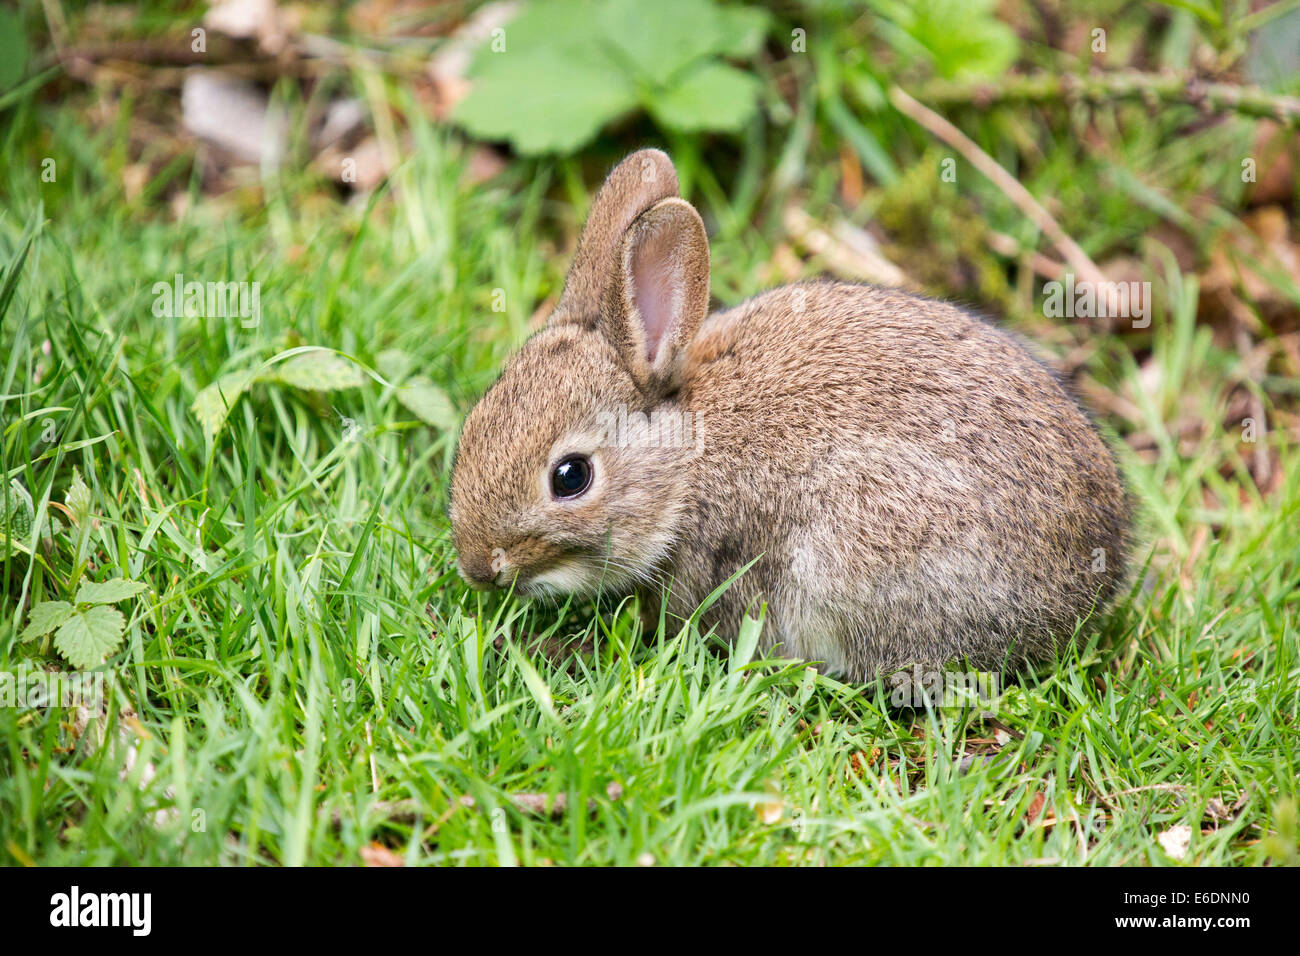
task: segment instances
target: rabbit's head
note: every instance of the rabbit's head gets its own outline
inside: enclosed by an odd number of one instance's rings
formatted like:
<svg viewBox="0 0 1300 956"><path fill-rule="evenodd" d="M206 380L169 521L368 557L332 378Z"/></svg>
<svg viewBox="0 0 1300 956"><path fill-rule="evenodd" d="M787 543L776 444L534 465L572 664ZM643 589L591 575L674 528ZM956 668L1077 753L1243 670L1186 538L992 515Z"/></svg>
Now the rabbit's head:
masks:
<svg viewBox="0 0 1300 956"><path fill-rule="evenodd" d="M622 590L634 582L653 579L656 566L671 548L689 490L685 467L699 439L697 426L676 402L685 349L709 311L709 251L703 223L692 206L677 196L676 172L663 152L646 150L632 154L613 170L594 201L562 297L544 329L528 341L469 414L461 435L452 479L450 515L459 568L467 583L480 588L511 586L528 595Z"/></svg>

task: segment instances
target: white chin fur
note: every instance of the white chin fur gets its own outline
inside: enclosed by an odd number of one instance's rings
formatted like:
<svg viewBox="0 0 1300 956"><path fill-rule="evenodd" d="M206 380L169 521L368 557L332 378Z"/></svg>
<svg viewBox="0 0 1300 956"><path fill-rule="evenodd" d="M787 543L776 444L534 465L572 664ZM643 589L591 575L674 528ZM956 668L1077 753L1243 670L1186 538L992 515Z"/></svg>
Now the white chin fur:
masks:
<svg viewBox="0 0 1300 956"><path fill-rule="evenodd" d="M591 569L575 561L566 561L548 569L532 577L524 583L520 590L527 596L562 596L570 594L582 595L594 591L599 583L599 577L593 574Z"/></svg>
<svg viewBox="0 0 1300 956"><path fill-rule="evenodd" d="M602 590L613 591L621 589L627 582L627 576L611 568L590 565L583 561L571 560L556 565L530 578L517 589L527 597L545 596L560 597L572 594L578 596L590 596Z"/></svg>

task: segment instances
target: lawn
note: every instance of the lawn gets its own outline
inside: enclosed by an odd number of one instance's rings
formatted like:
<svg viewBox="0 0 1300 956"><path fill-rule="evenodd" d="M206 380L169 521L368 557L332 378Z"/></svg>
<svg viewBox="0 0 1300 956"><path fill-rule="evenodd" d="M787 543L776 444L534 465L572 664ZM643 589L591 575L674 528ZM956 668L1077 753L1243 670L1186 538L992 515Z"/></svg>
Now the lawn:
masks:
<svg viewBox="0 0 1300 956"><path fill-rule="evenodd" d="M831 56L808 66L763 61L765 123L735 137L675 134L634 119L568 157L513 154L484 175L482 146L432 116L402 76L361 66L342 72L399 156L375 190L344 195L313 166L229 176L217 188L202 144L156 127L175 96L110 76L52 75L0 98L0 463L5 475L0 546L0 672L95 669L104 675L103 707L0 706L0 860L14 864L1245 865L1300 863L1300 455L1296 454L1300 272L1218 263L1220 248L1251 249L1249 224L1275 210L1295 241L1298 186L1265 203L1240 181L1240 154L1260 128L1247 114L1211 122L1179 103L932 105L1013 173L1095 260L1152 282L1149 328L1046 317L1030 249L1056 255L1018 206L951 148L887 104L869 119ZM669 148L711 232L716 304L729 305L788 279L837 271L836 259L793 239L798 211L833 236L835 223L881 231L884 253L923 290L971 305L1040 343L1092 407L1118 452L1139 513L1130 586L1114 611L1081 623L1074 654L1030 674L998 676L996 694L939 707L897 708L887 688L842 683L803 663L755 656L751 642L728 654L691 622L667 620L645 634L632 600L560 606L471 591L457 577L445 509L459 421L555 301L591 191L620 154L648 142ZM1190 13L1115 6L1114 39L1192 58ZM174 282L258 282L257 314L233 318L171 302ZM46 601L87 623L79 642L30 626ZM1054 64L1057 50L1022 38L1021 66ZM570 659L531 652L538 636L585 646ZM811 11L849 47L858 22ZM157 14L139 29L174 33L175 14ZM24 5L34 36L44 21L39 5ZM82 590L122 577L141 587ZM308 104L279 86L292 116Z"/></svg>

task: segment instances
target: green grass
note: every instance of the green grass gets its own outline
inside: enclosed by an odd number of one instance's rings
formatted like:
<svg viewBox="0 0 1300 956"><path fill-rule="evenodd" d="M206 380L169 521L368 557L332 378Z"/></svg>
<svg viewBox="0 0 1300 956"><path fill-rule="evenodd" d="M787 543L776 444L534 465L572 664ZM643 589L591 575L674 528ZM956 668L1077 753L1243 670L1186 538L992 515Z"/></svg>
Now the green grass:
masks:
<svg viewBox="0 0 1300 956"><path fill-rule="evenodd" d="M1159 377L1143 379L1130 341L1094 334L1086 374L1137 407L1152 450L1122 458L1143 514L1133 592L1110 617L1083 625L1079 654L1014 682L980 707L896 711L877 689L842 684L800 664L720 654L707 634L670 622L643 636L632 605L538 607L468 591L456 578L444 510L455 433L424 424L399 401L388 370L358 387L322 392L263 382L238 401L214 441L189 409L202 386L304 344L337 349L371 371L391 352L444 388L462 414L525 334L537 305L557 290L567 258L553 244L578 213L554 202L557 184L583 202L577 167L518 164L482 187L463 184L464 148L419 122L413 150L385 193L365 207L322 202L306 175L208 201L193 180L182 219L124 201L120 128L89 129L67 109L39 116L21 103L6 132L0 260L15 269L14 296L0 316L0 463L64 529L29 556L30 536L8 549L1 564L0 671L27 661L68 669L47 641L18 642L31 603L72 597L81 581L133 577L150 590L125 603L126 641L107 663L111 699L106 718L83 732L67 710L0 708L0 858L10 864L356 864L377 843L415 864L1172 864L1158 836L1184 824L1193 832L1184 864L1298 863L1300 752L1300 458L1283 431L1264 436L1282 478L1266 496L1254 488L1240 434L1218 427L1242 362L1196 323L1196 284L1176 269L1156 273L1156 313L1145 346ZM778 240L779 215L748 231L752 210L725 208L729 178L689 168L712 222L731 222L715 245L715 291L726 303L753 292ZM153 315L151 286L178 273L202 280L248 279L261 282L262 323ZM530 632L594 641L595 652L570 672L520 650ZM71 529L59 510L76 468L91 488L93 519ZM1101 244L1124 230L1080 201L1068 219ZM569 811L542 817L514 806L518 794L564 795ZM1200 145L1185 141L1145 166L1197 167ZM781 150L748 143L742 166L771 170ZM41 155L63 156L57 183L32 188ZM930 191L940 217L965 215L960 194ZM1193 413L1212 426L1180 443L1173 423ZM905 179L885 199L907 210L919 200ZM1146 157L1148 130L1138 129L1119 146ZM829 206L831 186L812 186L809 208ZM41 225L19 268L25 226ZM1040 175L1065 175L1054 152ZM1264 400L1296 392L1283 381Z"/></svg>

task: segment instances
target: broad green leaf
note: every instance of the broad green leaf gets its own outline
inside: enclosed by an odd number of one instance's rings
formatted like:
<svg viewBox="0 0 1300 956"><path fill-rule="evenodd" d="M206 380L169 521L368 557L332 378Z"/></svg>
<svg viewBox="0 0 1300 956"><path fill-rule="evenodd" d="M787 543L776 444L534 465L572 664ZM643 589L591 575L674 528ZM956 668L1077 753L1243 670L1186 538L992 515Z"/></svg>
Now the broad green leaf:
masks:
<svg viewBox="0 0 1300 956"><path fill-rule="evenodd" d="M535 54L541 51L550 51L600 47L603 36L596 12L598 6L591 0L533 0L523 6L519 14L504 27L504 50L494 51L490 42L484 45L482 53L471 66L469 76L473 78L494 67L502 58L523 54Z"/></svg>
<svg viewBox="0 0 1300 956"><path fill-rule="evenodd" d="M736 59L747 59L754 56L761 48L767 33L770 18L767 11L757 7L726 6L717 8L716 19L720 42L716 49L717 54Z"/></svg>
<svg viewBox="0 0 1300 956"><path fill-rule="evenodd" d="M599 15L606 38L632 67L637 78L657 87L665 86L687 67L724 46L727 40L722 31L714 4L705 0L609 0L599 7Z"/></svg>
<svg viewBox="0 0 1300 956"><path fill-rule="evenodd" d="M116 578L102 583L84 581L79 587L75 598L76 604L107 604L119 602L147 590L148 585L137 581L121 578Z"/></svg>
<svg viewBox="0 0 1300 956"><path fill-rule="evenodd" d="M479 54L494 66L483 70L467 96L456 107L454 119L479 138L509 140L520 153L571 152L592 139L603 125L636 107L636 95L627 78L610 64L600 50L563 50L559 48L539 52L504 54Z"/></svg>
<svg viewBox="0 0 1300 956"><path fill-rule="evenodd" d="M473 82L470 93L457 106L453 118L475 137L509 140L520 153L571 152L591 140L604 125L643 104L672 127L682 117L682 129L737 130L754 109L756 81L737 82L730 74L697 72L704 66L726 69L714 56L750 57L761 46L768 18L764 11L719 6L709 0L609 0L600 4L583 0L536 0L479 52L469 74ZM708 102L691 97L721 97ZM682 87L685 76L695 78Z"/></svg>
<svg viewBox="0 0 1300 956"><path fill-rule="evenodd" d="M198 392L191 406L191 410L199 421L207 438L215 438L220 431L230 409L257 378L257 373L251 369L225 374Z"/></svg>
<svg viewBox="0 0 1300 956"><path fill-rule="evenodd" d="M460 415L445 392L425 376L416 376L403 386L397 389L396 395L400 403L426 423L445 431L455 430L460 421Z"/></svg>
<svg viewBox="0 0 1300 956"><path fill-rule="evenodd" d="M735 132L741 130L755 111L759 84L756 78L723 63L708 63L689 73L671 88L656 97L649 106L659 123L684 131L708 130Z"/></svg>
<svg viewBox="0 0 1300 956"><path fill-rule="evenodd" d="M471 90L454 111L454 119L476 137L508 140L522 153L569 152L588 142L605 123L636 107L635 92L625 72L612 60L609 40L602 34L596 6L588 0L543 0L529 4L505 29L505 50L494 51L490 42L481 49L470 70Z"/></svg>
<svg viewBox="0 0 1300 956"><path fill-rule="evenodd" d="M365 383L366 377L361 368L347 358L327 350L300 353L275 366L273 374L274 378L284 384L303 389L325 391L359 387Z"/></svg>
<svg viewBox="0 0 1300 956"><path fill-rule="evenodd" d="M32 606L29 616L29 622L20 635L20 640L24 642L46 635L60 626L73 614L74 608L72 604L62 601L44 601Z"/></svg>
<svg viewBox="0 0 1300 956"><path fill-rule="evenodd" d="M104 606L95 606L82 611L75 612L59 627L54 639L55 648L77 669L90 669L103 664L105 657L118 648L125 628L125 617L115 609Z"/></svg>

